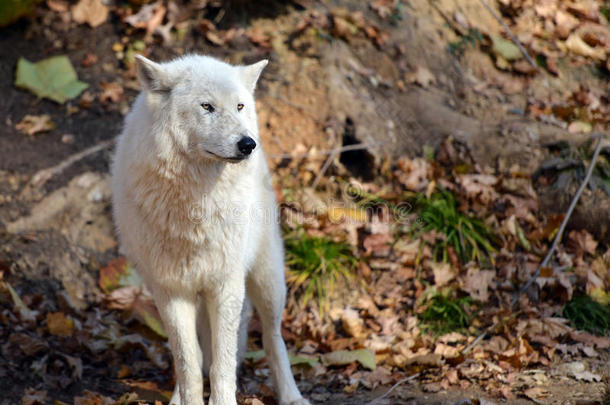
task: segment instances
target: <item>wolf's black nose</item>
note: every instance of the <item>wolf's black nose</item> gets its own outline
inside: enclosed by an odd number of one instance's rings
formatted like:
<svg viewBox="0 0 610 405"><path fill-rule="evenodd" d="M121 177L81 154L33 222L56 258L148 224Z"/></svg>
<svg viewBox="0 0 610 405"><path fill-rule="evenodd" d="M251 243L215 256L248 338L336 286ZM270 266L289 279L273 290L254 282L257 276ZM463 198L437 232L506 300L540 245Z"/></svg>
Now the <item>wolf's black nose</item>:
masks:
<svg viewBox="0 0 610 405"><path fill-rule="evenodd" d="M238 150L245 155L249 155L255 148L256 147L256 143L251 137L245 136L237 143Z"/></svg>

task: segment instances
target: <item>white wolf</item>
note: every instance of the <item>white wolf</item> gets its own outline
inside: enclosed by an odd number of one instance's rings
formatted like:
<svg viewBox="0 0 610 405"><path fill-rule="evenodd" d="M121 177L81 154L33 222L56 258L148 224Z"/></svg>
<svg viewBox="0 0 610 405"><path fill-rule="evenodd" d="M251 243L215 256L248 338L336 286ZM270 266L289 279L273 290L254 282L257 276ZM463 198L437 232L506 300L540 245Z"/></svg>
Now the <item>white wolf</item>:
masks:
<svg viewBox="0 0 610 405"><path fill-rule="evenodd" d="M209 375L211 383L210 405L236 405L236 371L247 342L247 327L251 301L259 313L263 326L263 342L280 404L307 405L295 384L281 332L281 321L285 298L283 245L278 225L275 198L269 183L269 174L258 134L254 93L256 82L267 60L247 66L232 66L210 57L190 55L160 65L140 56L136 58L137 73L143 89L126 119L124 129L119 138L112 168L112 184L114 215L123 250L136 267L153 295L168 334L178 382L170 403L178 405L203 405L202 369Z"/></svg>

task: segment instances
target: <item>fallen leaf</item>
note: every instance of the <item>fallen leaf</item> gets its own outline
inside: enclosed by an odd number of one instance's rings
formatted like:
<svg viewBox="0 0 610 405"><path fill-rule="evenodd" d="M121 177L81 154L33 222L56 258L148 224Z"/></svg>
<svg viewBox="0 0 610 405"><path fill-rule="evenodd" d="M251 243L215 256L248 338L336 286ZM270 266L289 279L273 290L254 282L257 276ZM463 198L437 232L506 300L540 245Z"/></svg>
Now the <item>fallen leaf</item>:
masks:
<svg viewBox="0 0 610 405"><path fill-rule="evenodd" d="M133 305L132 310L136 318L160 336L167 339L167 333L166 333L158 311L152 299L149 295L139 294Z"/></svg>
<svg viewBox="0 0 610 405"><path fill-rule="evenodd" d="M61 312L54 313L48 313L46 316L46 321L47 327L50 333L57 336L63 337L67 337L72 335L74 327L74 322L63 313Z"/></svg>
<svg viewBox="0 0 610 405"><path fill-rule="evenodd" d="M316 358L308 356L294 355L293 355L289 353L288 355L291 366L305 365L312 368L313 368L320 363L319 362Z"/></svg>
<svg viewBox="0 0 610 405"><path fill-rule="evenodd" d="M367 255L371 255L377 257L385 257L389 255L390 251L390 245L392 241L391 235L386 233L374 233L376 234L367 235L364 239L363 246Z"/></svg>
<svg viewBox="0 0 610 405"><path fill-rule="evenodd" d="M49 8L50 9L56 12L64 12L68 11L68 7L69 5L67 1L59 0L47 0L46 3Z"/></svg>
<svg viewBox="0 0 610 405"><path fill-rule="evenodd" d="M572 134L585 133L589 133L591 132L593 128L591 124L587 122L581 121L574 121L568 125L568 131Z"/></svg>
<svg viewBox="0 0 610 405"><path fill-rule="evenodd" d="M107 294L120 287L131 286L141 286L142 281L135 271L128 263L125 257L119 257L111 261L105 266L100 269L100 274L98 280L99 287Z"/></svg>
<svg viewBox="0 0 610 405"><path fill-rule="evenodd" d="M455 278L458 274L458 270L449 263L443 262L435 262L429 261L428 264L433 271L435 283L436 287L441 287L447 284Z"/></svg>
<svg viewBox="0 0 610 405"><path fill-rule="evenodd" d="M160 346L149 341L137 334L130 334L119 337L114 344L115 349L118 351L128 351L138 347L144 351L151 362L156 366L162 369L166 369L170 366L165 356L165 352Z"/></svg>
<svg viewBox="0 0 610 405"><path fill-rule="evenodd" d="M494 187L498 183L498 179L496 176L484 174L464 174L462 175L458 175L456 179L459 184L463 187L466 193L469 198L476 198L484 204L490 203L494 201L499 197Z"/></svg>
<svg viewBox="0 0 610 405"><path fill-rule="evenodd" d="M15 86L26 89L42 98L48 98L59 103L63 103L68 100L76 97L89 85L78 80L76 73L69 59L64 55L45 59L35 63L30 62L23 58L18 59Z"/></svg>
<svg viewBox="0 0 610 405"><path fill-rule="evenodd" d="M444 358L455 358L459 356L460 355L460 351L454 346L449 345L442 343L438 343L435 347L434 354L440 355Z"/></svg>
<svg viewBox="0 0 610 405"><path fill-rule="evenodd" d="M590 46L582 39L578 33L572 33L565 42L566 47L572 52L579 55L596 59L601 60L606 60L606 54L604 49Z"/></svg>
<svg viewBox="0 0 610 405"><path fill-rule="evenodd" d="M549 390L545 388L541 387L535 387L524 390L524 395L533 400L536 401L540 399L548 397L550 394Z"/></svg>
<svg viewBox="0 0 610 405"><path fill-rule="evenodd" d="M271 48L271 36L267 33L265 31L262 27L258 26L246 30L246 35L249 40L254 44L266 48Z"/></svg>
<svg viewBox="0 0 610 405"><path fill-rule="evenodd" d="M264 405L264 403L258 399L256 398L247 398L244 400L244 404L247 405Z"/></svg>
<svg viewBox="0 0 610 405"><path fill-rule="evenodd" d="M567 38L573 29L577 27L579 23L579 20L571 14L561 10L558 10L555 15L555 21L556 25L555 30L559 37L563 39Z"/></svg>
<svg viewBox="0 0 610 405"><path fill-rule="evenodd" d="M10 296L14 306L22 320L28 322L32 322L36 321L36 318L39 312L29 309L23 302L17 293L9 283L0 280L0 291L7 291Z"/></svg>
<svg viewBox="0 0 610 405"><path fill-rule="evenodd" d="M587 253L591 255L595 255L598 243L588 231L583 229L579 231L572 230L568 235L568 240L566 244L568 251L575 253L577 257L581 257Z"/></svg>
<svg viewBox="0 0 610 405"><path fill-rule="evenodd" d="M350 336L358 338L363 335L364 329L364 323L358 312L350 308L348 308L343 311L341 318L343 328Z"/></svg>
<svg viewBox="0 0 610 405"><path fill-rule="evenodd" d="M394 173L397 178L406 188L408 190L419 192L425 190L430 181L428 180L432 173L432 169L427 161L421 158L410 159L407 157L401 157L397 163L397 169Z"/></svg>
<svg viewBox="0 0 610 405"><path fill-rule="evenodd" d="M106 305L111 309L127 310L132 308L137 298L141 291L141 288L137 286L124 286L116 289L109 293L105 298Z"/></svg>
<svg viewBox="0 0 610 405"><path fill-rule="evenodd" d="M156 28L160 26L167 11L167 9L160 1L152 4L147 4L141 7L138 13L128 16L124 21L134 27L137 28L146 30L146 38L149 38L154 32Z"/></svg>
<svg viewBox="0 0 610 405"><path fill-rule="evenodd" d="M426 67L418 66L415 71L410 74L406 75L406 81L409 83L418 83L421 87L426 88L432 84L436 83L436 78L432 72L428 69Z"/></svg>
<svg viewBox="0 0 610 405"><path fill-rule="evenodd" d="M370 349L360 349L351 351L343 350L327 353L322 356L322 360L325 365L338 366L350 364L354 362L359 362L362 366L371 370L375 370L376 366L375 354Z"/></svg>
<svg viewBox="0 0 610 405"><path fill-rule="evenodd" d="M71 10L73 20L80 24L87 23L93 28L97 27L105 22L108 16L109 11L107 6L106 6L99 0L80 0Z"/></svg>
<svg viewBox="0 0 610 405"><path fill-rule="evenodd" d="M21 405L43 405L47 403L47 391L41 390L36 390L32 388L27 388L21 400Z"/></svg>
<svg viewBox="0 0 610 405"><path fill-rule="evenodd" d="M398 5L398 0L376 0L370 4L371 10L373 10L382 18L386 18L392 15L394 11Z"/></svg>
<svg viewBox="0 0 610 405"><path fill-rule="evenodd" d="M462 280L461 289L467 292L476 300L483 302L487 302L489 298L489 287L495 276L495 271L489 270L480 270L480 269L472 267L468 269L466 276Z"/></svg>
<svg viewBox="0 0 610 405"><path fill-rule="evenodd" d="M103 90L102 94L100 94L99 98L102 103L106 103L110 102L113 103L117 103L122 97L124 92L123 87L120 83L116 82L109 82L111 83L102 82L101 86Z"/></svg>
<svg viewBox="0 0 610 405"><path fill-rule="evenodd" d="M27 115L16 125L16 129L29 136L32 136L38 133L47 132L53 130L55 127L54 123L51 120L51 116L48 114L44 114L39 116L33 115Z"/></svg>
<svg viewBox="0 0 610 405"><path fill-rule="evenodd" d="M24 333L14 333L10 335L8 341L11 343L16 344L23 353L27 356L33 356L45 350L48 350L48 344L43 340L35 338Z"/></svg>
<svg viewBox="0 0 610 405"><path fill-rule="evenodd" d="M492 51L497 55L501 57L507 61L512 61L517 60L523 58L523 55L518 47L512 42L503 38L500 36L495 34L491 34L490 37L492 41Z"/></svg>
<svg viewBox="0 0 610 405"><path fill-rule="evenodd" d="M98 56L93 53L87 53L87 54L83 59L80 64L84 67L89 67L97 63L98 61Z"/></svg>

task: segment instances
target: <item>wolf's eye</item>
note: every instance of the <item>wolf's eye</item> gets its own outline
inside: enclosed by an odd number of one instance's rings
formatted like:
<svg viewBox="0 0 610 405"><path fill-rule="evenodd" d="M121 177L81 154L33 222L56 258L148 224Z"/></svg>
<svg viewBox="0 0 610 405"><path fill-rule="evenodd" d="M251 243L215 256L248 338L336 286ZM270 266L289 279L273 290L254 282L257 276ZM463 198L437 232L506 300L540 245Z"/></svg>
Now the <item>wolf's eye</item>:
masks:
<svg viewBox="0 0 610 405"><path fill-rule="evenodd" d="M240 111L244 108L244 104L241 104L241 103L237 105L237 110Z"/></svg>
<svg viewBox="0 0 610 405"><path fill-rule="evenodd" d="M215 109L211 104L207 103L204 103L200 106L203 106L201 107L210 113L215 111Z"/></svg>

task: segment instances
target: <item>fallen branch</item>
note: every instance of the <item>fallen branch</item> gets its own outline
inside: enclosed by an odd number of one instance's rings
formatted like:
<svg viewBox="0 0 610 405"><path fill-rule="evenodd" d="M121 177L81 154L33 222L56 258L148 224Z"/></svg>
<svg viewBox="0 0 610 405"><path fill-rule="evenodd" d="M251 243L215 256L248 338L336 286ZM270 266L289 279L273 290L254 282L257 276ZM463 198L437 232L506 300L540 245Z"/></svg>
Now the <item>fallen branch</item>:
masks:
<svg viewBox="0 0 610 405"><path fill-rule="evenodd" d="M312 185L312 189L314 190L316 189L318 184L338 154L337 152L330 154L319 172L316 177Z"/></svg>
<svg viewBox="0 0 610 405"><path fill-rule="evenodd" d="M602 141L602 134L594 134L591 139L597 139L596 147L585 177L579 188L573 197L563 220L550 248L542 262L538 266L535 272L521 289L515 295L511 301L510 307L513 308L521 296L530 286L539 275L542 268L546 267L561 240L563 233L572 214L581 196L589 181L592 174L601 149ZM492 329L496 328L499 322L493 324L482 333L467 347L462 352L463 356L473 349Z"/></svg>
<svg viewBox="0 0 610 405"><path fill-rule="evenodd" d="M38 171L30 180L30 185L34 187L40 187L46 183L50 179L54 176L59 174L72 165L77 162L110 146L114 144L114 139L112 139L98 143L98 144L70 156L55 166Z"/></svg>
<svg viewBox="0 0 610 405"><path fill-rule="evenodd" d="M485 0L479 0L487 9L494 18L499 22L515 45L519 48L521 52L530 64L535 70L538 70L538 67L535 62L517 38L510 29L488 4Z"/></svg>
<svg viewBox="0 0 610 405"><path fill-rule="evenodd" d="M385 393L378 397L372 400L368 405L372 405L384 398L388 396L392 391L400 385L406 382L411 381L417 378L421 375L421 372L420 372L400 380L387 390Z"/></svg>
<svg viewBox="0 0 610 405"><path fill-rule="evenodd" d="M330 155L332 155L348 151L361 150L365 149L372 148L379 145L381 143L361 143L359 144L349 145L337 148L326 150L321 151L311 154L312 153L294 154L287 153L281 154L270 154L268 158L279 159L293 158L293 159Z"/></svg>
<svg viewBox="0 0 610 405"><path fill-rule="evenodd" d="M573 198L557 233L553 241L552 245L544 259L538 266L535 272L515 296L511 302L511 308L516 304L520 297L529 287L532 283L539 275L542 268L547 266L549 261L557 247L562 237L563 233L572 214L580 197L587 185L594 169L597 159L601 150L602 139L601 134L594 134L591 139L597 139L597 144L591 161L587 170L585 178Z"/></svg>

